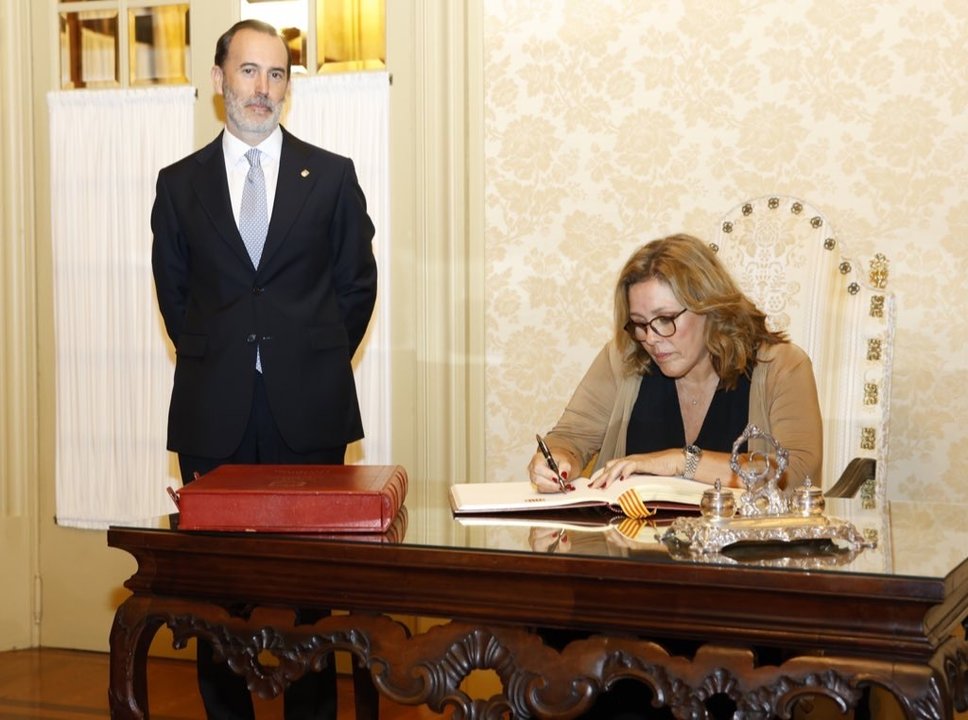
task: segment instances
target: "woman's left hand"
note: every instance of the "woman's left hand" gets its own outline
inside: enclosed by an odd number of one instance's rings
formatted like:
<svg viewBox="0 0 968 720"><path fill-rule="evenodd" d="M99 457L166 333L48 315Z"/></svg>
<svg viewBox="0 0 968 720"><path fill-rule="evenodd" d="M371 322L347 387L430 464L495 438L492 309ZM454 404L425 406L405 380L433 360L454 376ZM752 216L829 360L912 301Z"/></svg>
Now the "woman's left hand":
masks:
<svg viewBox="0 0 968 720"><path fill-rule="evenodd" d="M611 483L619 479L624 479L634 474L646 474L670 476L675 475L681 470L676 463L682 460L682 450L665 450L658 452L630 455L608 461L605 465L594 473L590 478L589 487L600 488L608 487Z"/></svg>

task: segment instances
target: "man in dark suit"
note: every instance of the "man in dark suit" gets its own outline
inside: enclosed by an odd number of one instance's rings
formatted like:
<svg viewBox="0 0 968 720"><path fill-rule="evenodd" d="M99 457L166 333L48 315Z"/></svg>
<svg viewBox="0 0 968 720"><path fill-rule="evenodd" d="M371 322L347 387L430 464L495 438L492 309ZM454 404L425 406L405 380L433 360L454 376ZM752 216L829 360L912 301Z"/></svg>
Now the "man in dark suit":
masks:
<svg viewBox="0 0 968 720"><path fill-rule="evenodd" d="M289 86L291 60L288 46L271 25L249 19L233 26L218 40L212 76L215 92L225 98L226 130L207 146L160 171L151 219L153 242L152 263L159 306L177 355L169 416L168 449L177 452L183 483L224 463L342 464L347 444L364 436L350 360L366 332L375 301L377 272L371 244L374 231L352 161L298 140L278 124ZM252 704L243 679L212 659L209 643L199 642L199 682L209 718L253 718ZM335 717L335 674L324 679L313 673L292 684L286 693L285 718Z"/></svg>

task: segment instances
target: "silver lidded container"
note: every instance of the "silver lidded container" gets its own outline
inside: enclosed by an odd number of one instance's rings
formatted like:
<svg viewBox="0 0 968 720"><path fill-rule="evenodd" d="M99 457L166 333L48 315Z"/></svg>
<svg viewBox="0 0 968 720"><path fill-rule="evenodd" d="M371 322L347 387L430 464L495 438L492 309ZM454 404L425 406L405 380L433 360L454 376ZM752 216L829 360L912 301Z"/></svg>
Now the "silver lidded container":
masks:
<svg viewBox="0 0 968 720"><path fill-rule="evenodd" d="M721 481L717 479L712 489L704 491L700 504L700 509L702 516L711 520L719 520L732 518L737 510L734 496L731 490L722 488Z"/></svg>
<svg viewBox="0 0 968 720"><path fill-rule="evenodd" d="M794 513L806 517L823 515L825 507L825 500L821 488L813 485L811 479L807 477L803 485L795 490L791 505Z"/></svg>

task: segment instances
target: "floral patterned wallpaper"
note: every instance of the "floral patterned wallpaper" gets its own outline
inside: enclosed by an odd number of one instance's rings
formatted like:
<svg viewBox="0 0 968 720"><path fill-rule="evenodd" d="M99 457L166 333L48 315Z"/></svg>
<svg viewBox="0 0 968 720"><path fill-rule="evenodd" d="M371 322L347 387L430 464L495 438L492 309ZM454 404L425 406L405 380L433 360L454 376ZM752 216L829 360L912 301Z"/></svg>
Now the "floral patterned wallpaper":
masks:
<svg viewBox="0 0 968 720"><path fill-rule="evenodd" d="M898 299L888 482L888 497L899 500L930 497L941 502L968 502L968 354L963 351L968 322L968 124L968 4L962 0L765 0L487 0L484 5L487 480L524 479L535 432L550 429L592 357L609 336L612 285L624 260L640 243L679 230L710 238L720 216L742 200L774 193L800 196L822 209L853 256L888 255L890 284Z"/></svg>

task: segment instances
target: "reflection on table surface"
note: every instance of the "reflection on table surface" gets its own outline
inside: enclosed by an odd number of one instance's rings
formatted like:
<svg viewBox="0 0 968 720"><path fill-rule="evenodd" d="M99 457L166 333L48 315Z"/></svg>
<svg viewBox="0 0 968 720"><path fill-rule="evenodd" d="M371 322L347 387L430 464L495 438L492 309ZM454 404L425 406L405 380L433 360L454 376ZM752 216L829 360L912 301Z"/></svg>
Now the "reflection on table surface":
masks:
<svg viewBox="0 0 968 720"><path fill-rule="evenodd" d="M661 541L668 518L646 524L633 531L617 517L600 510L569 510L553 516L526 516L512 513L501 516L456 518L452 515L445 486L430 493L415 488L406 501L407 520L402 537L393 537L390 542L457 549L586 556L632 561L701 563L727 565L753 565L766 568L794 568L836 572L867 573L921 577L945 577L968 558L968 504L891 502L888 513L880 516L861 507L860 500L827 500L826 515L852 522L860 532L877 536L875 548L861 548L821 542L777 544L741 548L735 547L714 555L696 556ZM373 537L348 534L329 538L307 537L306 541L373 542ZM159 519L126 523L135 527L167 529L170 525L168 516Z"/></svg>
<svg viewBox="0 0 968 720"><path fill-rule="evenodd" d="M944 577L968 558L968 504L893 502L883 516L862 508L860 499L828 499L826 513L829 517L849 520L862 533L878 537L875 548L857 548L850 545L817 541L729 548L718 554L697 556L662 541L669 518L643 526L636 535L620 531L619 518L602 514L589 516L569 511L555 517L527 518L510 515L481 518L452 518L453 543L464 547L508 551L584 555L645 561L694 562L728 565L753 565L764 567L813 569L823 571L900 575L920 577ZM429 508L426 515L431 518L439 509ZM420 542L416 537L408 537L407 542Z"/></svg>

